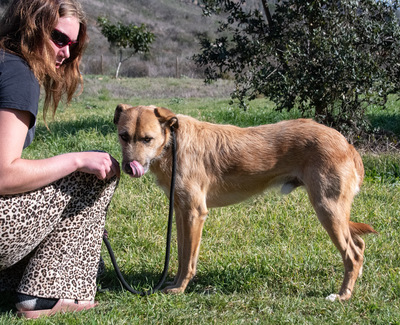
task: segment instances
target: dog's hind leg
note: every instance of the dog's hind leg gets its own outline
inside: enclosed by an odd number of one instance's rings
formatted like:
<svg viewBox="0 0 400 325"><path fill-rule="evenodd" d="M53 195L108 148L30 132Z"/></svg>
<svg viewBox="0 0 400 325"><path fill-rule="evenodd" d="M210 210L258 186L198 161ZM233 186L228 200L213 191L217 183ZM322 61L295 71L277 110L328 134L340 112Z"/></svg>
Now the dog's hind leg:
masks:
<svg viewBox="0 0 400 325"><path fill-rule="evenodd" d="M350 210L348 207L345 211L337 202L324 203L323 207L319 206L315 206L318 218L329 235L331 239L341 254L344 265L344 277L342 285L338 295L333 294L326 298L333 301L337 298L341 300L346 300L350 298L357 278L362 268L364 256L365 243L358 235L352 236L349 225L349 216Z"/></svg>
<svg viewBox="0 0 400 325"><path fill-rule="evenodd" d="M346 300L350 298L357 278L362 268L364 256L365 243L358 234L366 233L362 231L358 233L353 231L355 225L365 225L350 223L350 212L353 199L355 192L351 177L341 177L331 172L330 177L321 176L313 179L312 186L306 186L307 191L311 202L321 223L329 235L334 244L341 254L344 265L344 277L342 285L338 295L334 294L330 295L327 299L334 300L337 298L341 300Z"/></svg>
<svg viewBox="0 0 400 325"><path fill-rule="evenodd" d="M197 263L203 227L208 213L205 202L205 197L203 195L193 197L187 202L180 202L175 206L177 228L178 248L178 271L173 285L166 287L163 291L167 293L182 293L196 273Z"/></svg>

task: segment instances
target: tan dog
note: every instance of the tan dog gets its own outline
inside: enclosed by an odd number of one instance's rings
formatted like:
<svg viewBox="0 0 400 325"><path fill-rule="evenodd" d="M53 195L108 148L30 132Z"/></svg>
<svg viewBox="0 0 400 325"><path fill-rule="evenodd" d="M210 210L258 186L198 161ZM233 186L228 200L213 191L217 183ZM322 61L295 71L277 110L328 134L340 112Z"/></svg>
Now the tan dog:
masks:
<svg viewBox="0 0 400 325"><path fill-rule="evenodd" d="M140 176L150 169L155 175L159 184L168 196L170 185L172 155L170 141L170 127L176 128L177 146L177 171L175 201L179 267L173 285L164 289L165 292L176 293L183 292L195 274L203 226L210 207L218 207L237 203L264 191L267 187L283 184L282 192L287 193L299 186L305 187L318 218L342 256L345 270L343 283L338 295L333 294L326 298L332 300L338 299L345 300L350 298L358 275L361 274L365 244L359 235L376 232L370 225L350 222L350 213L352 202L362 183L364 172L362 160L357 152L339 132L307 119L284 121L275 124L244 128L228 125L220 125L202 122L188 116L176 115L166 108L138 106L134 108L121 103L115 110L114 122L117 126L123 157L122 167L125 172L134 176Z"/></svg>

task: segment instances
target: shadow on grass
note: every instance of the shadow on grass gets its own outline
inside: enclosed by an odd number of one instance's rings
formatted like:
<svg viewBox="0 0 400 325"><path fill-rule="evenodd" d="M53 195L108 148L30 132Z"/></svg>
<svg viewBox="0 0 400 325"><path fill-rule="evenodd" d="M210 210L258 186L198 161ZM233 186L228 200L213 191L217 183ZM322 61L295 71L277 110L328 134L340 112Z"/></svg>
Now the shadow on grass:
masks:
<svg viewBox="0 0 400 325"><path fill-rule="evenodd" d="M380 111L373 115L369 115L368 118L373 128L376 129L384 131L386 133L392 134L397 140L400 140L400 114L388 114L384 112L386 111Z"/></svg>
<svg viewBox="0 0 400 325"><path fill-rule="evenodd" d="M269 291L275 295L290 296L296 296L324 298L330 294L335 292L340 288L333 288L331 283L327 280L333 275L329 272L333 269L321 268L317 267L304 270L304 280L297 278L296 280L297 269L290 270L286 270L286 274L280 271L260 273L258 266L247 266L243 268L236 268L224 270L211 270L197 274L189 284L185 292L187 293L206 294L221 294L226 295L237 294L247 294L250 292L256 292L263 288L263 290ZM126 272L122 271L125 281L137 291L147 291L157 284L161 276L161 272L158 274L154 272ZM100 282L101 289L107 291L116 291L120 292L125 290L119 281L113 268L106 270ZM173 276L171 272L162 286L161 290L167 286L168 282L172 282ZM321 282L321 287L315 287L315 281ZM306 279L315 279L310 282ZM293 273L288 274L291 270Z"/></svg>
<svg viewBox="0 0 400 325"><path fill-rule="evenodd" d="M113 122L113 116L107 117L100 116L94 115L90 115L80 119L71 121L56 121L48 123L50 131L43 125L39 125L36 130L36 137L45 138L52 134L56 135L58 134L74 136L79 132L83 130L95 130L100 134L104 136L111 134L116 134L116 128Z"/></svg>
<svg viewBox="0 0 400 325"><path fill-rule="evenodd" d="M135 290L141 292L149 290L158 284L161 278L161 270L160 273L146 271L134 272L129 272L121 270L124 280ZM99 292L104 291L121 291L126 290L121 283L118 278L116 273L113 268L106 270L99 280ZM170 282L174 279L168 275L165 282L161 288L164 288L168 282Z"/></svg>

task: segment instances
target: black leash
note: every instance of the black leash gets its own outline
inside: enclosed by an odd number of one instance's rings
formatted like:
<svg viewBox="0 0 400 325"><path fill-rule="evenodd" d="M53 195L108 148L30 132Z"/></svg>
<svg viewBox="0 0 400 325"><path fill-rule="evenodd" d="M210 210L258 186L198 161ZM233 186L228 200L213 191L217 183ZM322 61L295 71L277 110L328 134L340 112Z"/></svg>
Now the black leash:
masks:
<svg viewBox="0 0 400 325"><path fill-rule="evenodd" d="M166 251L165 258L164 269L160 278L159 282L151 289L147 291L142 292L134 289L127 283L122 274L118 266L112 249L108 239L107 231L104 232L103 239L108 251L113 265L118 278L125 289L131 293L143 296L149 295L154 293L160 289L164 282L167 276L170 257L171 235L173 217L174 203L175 180L176 176L176 139L175 132L173 127L171 127L172 143L172 172L171 176L170 199L169 210L168 225L167 234Z"/></svg>

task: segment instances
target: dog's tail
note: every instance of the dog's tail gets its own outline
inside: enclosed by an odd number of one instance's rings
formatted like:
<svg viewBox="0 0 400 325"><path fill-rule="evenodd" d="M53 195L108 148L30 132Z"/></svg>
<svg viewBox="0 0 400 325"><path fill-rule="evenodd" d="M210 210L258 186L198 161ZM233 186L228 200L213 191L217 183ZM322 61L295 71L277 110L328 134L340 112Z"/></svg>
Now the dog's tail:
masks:
<svg viewBox="0 0 400 325"><path fill-rule="evenodd" d="M350 221L349 223L350 231L352 236L357 235L362 235L370 233L377 233L370 225L362 223L358 223Z"/></svg>

